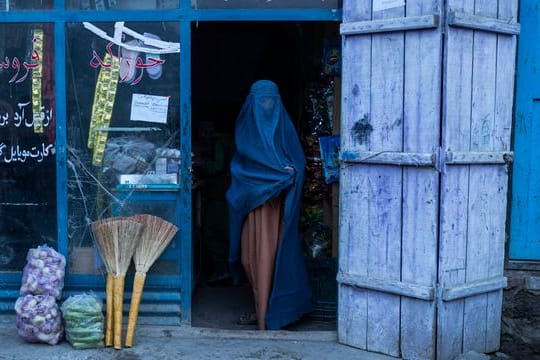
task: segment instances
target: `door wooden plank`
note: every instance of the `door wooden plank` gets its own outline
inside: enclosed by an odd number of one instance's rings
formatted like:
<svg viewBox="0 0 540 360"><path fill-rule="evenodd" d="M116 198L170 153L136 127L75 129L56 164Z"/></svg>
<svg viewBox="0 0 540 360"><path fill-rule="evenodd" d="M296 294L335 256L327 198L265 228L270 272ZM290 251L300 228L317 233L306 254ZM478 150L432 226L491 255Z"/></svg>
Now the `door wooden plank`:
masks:
<svg viewBox="0 0 540 360"><path fill-rule="evenodd" d="M442 41L440 30L409 32L405 34L404 146L404 152L437 152L440 134L441 78L441 66ZM434 286L437 278L437 254L439 190L439 174L433 169L405 168L403 176L403 224L402 247L402 281L427 286ZM401 301L401 350L403 359L433 359L435 355L435 341L436 331L435 302L425 301L404 297ZM408 0L406 10L406 17L440 13L440 0Z"/></svg>
<svg viewBox="0 0 540 360"><path fill-rule="evenodd" d="M416 170L404 169L403 239L402 276L404 281L425 285L434 284L436 279L437 249L438 191L438 177L433 170ZM411 359L415 358L428 359L434 358L435 322L435 302L403 297L401 308L401 349L403 358Z"/></svg>
<svg viewBox="0 0 540 360"><path fill-rule="evenodd" d="M507 170L505 166L493 166L487 179L491 191L487 192L490 197L488 212L489 221L490 228L486 237L489 238L488 267L488 277L503 276L504 270L505 228L507 209L507 187L508 181ZM500 290L487 293L486 341L485 348L485 352L490 352L497 351L500 345L503 292L501 288Z"/></svg>
<svg viewBox="0 0 540 360"><path fill-rule="evenodd" d="M514 93L515 63L515 57L517 40L516 36L499 35L497 39L497 60L496 83L495 118L496 125L494 131L495 150L500 151L509 151L512 125L512 113ZM518 16L517 1L499 1L499 19L505 21L516 20Z"/></svg>
<svg viewBox="0 0 540 360"><path fill-rule="evenodd" d="M341 201L340 208L340 263L339 267L341 272L352 273L367 276L368 253L367 249L368 229L367 225L368 217L366 210L369 201L367 187L368 180L366 175L367 171L366 166L354 166L340 172L340 197ZM363 349L367 349L367 291L340 284L338 302L338 333L339 341Z"/></svg>
<svg viewBox="0 0 540 360"><path fill-rule="evenodd" d="M368 276L375 278L400 280L401 224L401 206L402 170L398 168L376 169L370 168L368 177L369 200L367 206L369 236L368 241ZM368 291L368 309L367 350L379 352L399 357L399 346L400 296L388 294L383 292Z"/></svg>
<svg viewBox="0 0 540 360"><path fill-rule="evenodd" d="M468 255L468 262L475 260L467 269L467 282L479 281L489 278L493 272L502 277L503 267L504 238L505 238L504 226L506 215L506 188L507 178L505 166L494 166L492 167L472 167L471 172L471 189L475 189L470 194L469 207L471 223L469 233L475 238L469 238ZM499 345L502 297L502 289L467 298L465 302L465 308L464 351L474 350L485 352L497 351ZM473 239L483 243L478 245ZM483 185L483 189L475 188ZM495 255L501 258L494 259Z"/></svg>
<svg viewBox="0 0 540 360"><path fill-rule="evenodd" d="M370 151L401 151L403 147L403 99L404 57L404 32L377 34L372 36L371 122L373 127L370 144ZM368 276L383 279L400 280L402 217L402 169L398 167L378 166L370 166L368 173L369 180L368 225L369 229L368 248ZM368 350L396 356L400 355L399 343L400 297L371 290L368 294L368 317L367 346ZM404 16L404 6L373 13L373 20L393 18Z"/></svg>
<svg viewBox="0 0 540 360"><path fill-rule="evenodd" d="M371 35L346 37L343 41L342 99L341 146L343 150L369 150L370 126L369 118L370 110L371 64ZM368 235L366 205L368 201L366 170L366 166L351 166L340 169L340 219L339 246L340 252L339 265L340 271L347 273L353 272L362 275L367 275L367 243ZM340 285L338 291L338 341L367 350L367 291ZM365 2L345 1L343 11L344 22L371 20L371 6Z"/></svg>
<svg viewBox="0 0 540 360"><path fill-rule="evenodd" d="M443 178L441 195L445 204L441 208L439 273L439 282L445 286L463 284L465 279L465 269L467 226L466 210L468 198L468 189L461 184L468 184L468 172L461 169L452 168L447 170L447 176ZM437 351L439 359L452 359L461 352L463 337L463 300L448 302L441 302L438 309ZM460 213L464 216L453 216Z"/></svg>
<svg viewBox="0 0 540 360"><path fill-rule="evenodd" d="M499 188L494 182L496 166L470 166L469 187L469 203L468 210L469 224L468 229L466 283L489 278L489 255L494 235L504 222L492 223L502 220L491 215L500 205L501 197L493 193L493 188ZM472 101L470 145L470 151L486 151L493 150L493 137L495 126L495 100L496 96L497 34L480 31L475 31L473 41L473 78ZM486 351L487 332L488 300L487 294L482 294L465 299L464 318L463 347L464 352L471 350L482 352ZM475 0L475 15L497 17L498 9L494 4L493 0Z"/></svg>
<svg viewBox="0 0 540 360"><path fill-rule="evenodd" d="M346 0L347 1L343 1L343 23L347 23L359 21L366 21L372 19L372 8L370 2L372 1L364 1L362 2Z"/></svg>
<svg viewBox="0 0 540 360"><path fill-rule="evenodd" d="M473 31L456 28L450 29L446 26L445 58L444 62L445 66L443 78L443 138L442 147L444 151L469 151L470 119L471 115ZM468 219L467 215L469 168L465 166L445 167L445 173L441 180L441 200L439 262L439 284L446 287L463 284L465 280L466 254L466 246ZM438 311L437 350L437 359L451 359L461 353L463 338L463 314L464 300L458 300L451 302L441 302ZM448 0L448 6L454 10L473 13L474 9L474 2L467 0Z"/></svg>
<svg viewBox="0 0 540 360"><path fill-rule="evenodd" d="M510 145L512 122L512 114L514 90L515 58L517 38L513 36L507 36L499 35L497 42L497 59L496 82L494 149L501 151L510 150ZM501 322L502 310L503 290L488 294L488 310L487 325L488 331L485 350L489 352L498 350L500 346ZM504 274L505 231L500 231L490 247L489 262L489 277L496 277ZM506 225L506 210L508 182L508 178L505 168L499 168L499 173L497 177L502 194L497 194L502 203L496 208L498 221L501 221L500 226ZM498 18L503 21L516 20L518 16L518 6L517 1L499 1Z"/></svg>
<svg viewBox="0 0 540 360"><path fill-rule="evenodd" d="M369 150L369 140L372 130L372 126L370 122L371 76L371 35L363 35L361 36L350 36L344 38L342 51L343 55L342 86L342 110L341 129L344 134L341 138L342 143L341 145L342 151L364 151ZM369 7L365 5L361 12L356 7L360 4L349 1L344 4L343 17L351 20L371 18L371 11ZM353 9L349 9L353 4L355 5Z"/></svg>

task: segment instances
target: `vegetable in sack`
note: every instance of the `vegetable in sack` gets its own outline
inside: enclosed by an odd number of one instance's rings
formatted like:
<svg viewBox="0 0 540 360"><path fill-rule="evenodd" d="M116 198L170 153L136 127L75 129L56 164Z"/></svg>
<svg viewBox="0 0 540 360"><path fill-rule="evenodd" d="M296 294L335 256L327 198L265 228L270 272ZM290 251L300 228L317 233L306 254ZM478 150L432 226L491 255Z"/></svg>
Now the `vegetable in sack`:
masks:
<svg viewBox="0 0 540 360"><path fill-rule="evenodd" d="M61 294L64 284L65 267L66 263L65 257L57 252L53 249L45 245L34 249L29 249L27 256L27 263L24 268L21 288L19 293L22 295L32 294L33 295L50 295L58 300L61 298Z"/></svg>
<svg viewBox="0 0 540 360"><path fill-rule="evenodd" d="M17 327L19 336L28 342L34 343L39 342L55 345L59 342L63 335L63 328L61 315L54 297L47 295L26 295L17 299L15 306L15 310L17 314Z"/></svg>
<svg viewBox="0 0 540 360"><path fill-rule="evenodd" d="M104 336L104 318L102 312L102 302L96 296L89 294L81 294L71 296L62 304L61 308L65 322L66 330L66 339L70 342L72 346L78 349L99 348L104 346L103 340Z"/></svg>

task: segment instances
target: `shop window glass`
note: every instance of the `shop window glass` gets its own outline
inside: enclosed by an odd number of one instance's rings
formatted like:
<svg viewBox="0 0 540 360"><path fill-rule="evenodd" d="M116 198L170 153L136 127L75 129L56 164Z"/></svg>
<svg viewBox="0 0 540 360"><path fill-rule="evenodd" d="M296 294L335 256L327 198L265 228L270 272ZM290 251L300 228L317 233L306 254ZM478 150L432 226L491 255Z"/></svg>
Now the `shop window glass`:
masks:
<svg viewBox="0 0 540 360"><path fill-rule="evenodd" d="M175 192L179 187L180 132L179 101L179 23L167 22L150 22L146 23L67 23L67 52L68 124L67 131L68 159L69 245L72 273L97 273L101 271L99 258L93 246L88 224L98 219L144 213L156 215L174 223L176 207L176 200L158 202L158 206L146 206L148 200L164 191ZM123 34L116 43L111 40L115 31ZM105 32L111 39L103 38ZM169 274L171 267L166 267Z"/></svg>
<svg viewBox="0 0 540 360"><path fill-rule="evenodd" d="M34 10L51 9L53 5L53 0L0 0L0 11L4 11L27 10Z"/></svg>
<svg viewBox="0 0 540 360"><path fill-rule="evenodd" d="M179 0L70 0L66 1L68 9L87 10L146 10L169 9L177 9L179 5Z"/></svg>
<svg viewBox="0 0 540 360"><path fill-rule="evenodd" d="M196 9L318 9L335 9L341 7L342 0L274 0L270 1L266 0L191 0L192 7Z"/></svg>
<svg viewBox="0 0 540 360"><path fill-rule="evenodd" d="M56 120L55 107L53 28L52 24L1 24L0 29L0 271L21 271L25 263L26 253L29 248L44 244L56 247L57 234L56 197L55 124Z"/></svg>

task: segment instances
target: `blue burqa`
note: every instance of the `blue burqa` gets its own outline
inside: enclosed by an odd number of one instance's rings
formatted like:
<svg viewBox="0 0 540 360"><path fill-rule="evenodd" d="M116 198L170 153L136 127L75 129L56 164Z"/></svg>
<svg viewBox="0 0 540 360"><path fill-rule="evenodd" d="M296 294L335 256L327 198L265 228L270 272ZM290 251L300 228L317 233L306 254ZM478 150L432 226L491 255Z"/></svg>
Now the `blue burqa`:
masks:
<svg viewBox="0 0 540 360"><path fill-rule="evenodd" d="M283 226L275 260L273 282L265 320L267 329L278 329L297 320L303 315L311 311L311 296L306 269L298 233L298 224L305 164L305 157L293 124L282 103L276 84L265 79L254 83L237 119L235 131L236 152L231 162L231 185L226 194L230 207L230 248L229 259L233 278L238 279L242 276L241 255L241 236L243 224L248 213L283 193Z"/></svg>

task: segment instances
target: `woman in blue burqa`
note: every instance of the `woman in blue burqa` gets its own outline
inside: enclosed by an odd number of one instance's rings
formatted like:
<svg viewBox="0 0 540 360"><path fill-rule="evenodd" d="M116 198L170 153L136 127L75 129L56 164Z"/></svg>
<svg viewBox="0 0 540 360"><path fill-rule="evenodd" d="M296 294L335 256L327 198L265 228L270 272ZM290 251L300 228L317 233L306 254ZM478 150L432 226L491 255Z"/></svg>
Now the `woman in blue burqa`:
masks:
<svg viewBox="0 0 540 360"><path fill-rule="evenodd" d="M230 249L229 258L233 279L238 280L242 275L242 267L251 285L255 301L256 315L243 321L255 320L261 330L267 329L276 330L295 321L311 310L311 294L298 232L298 224L305 163L305 157L293 124L282 103L276 84L266 79L254 83L237 119L235 131L236 151L231 162L231 185L226 194L230 207Z"/></svg>

